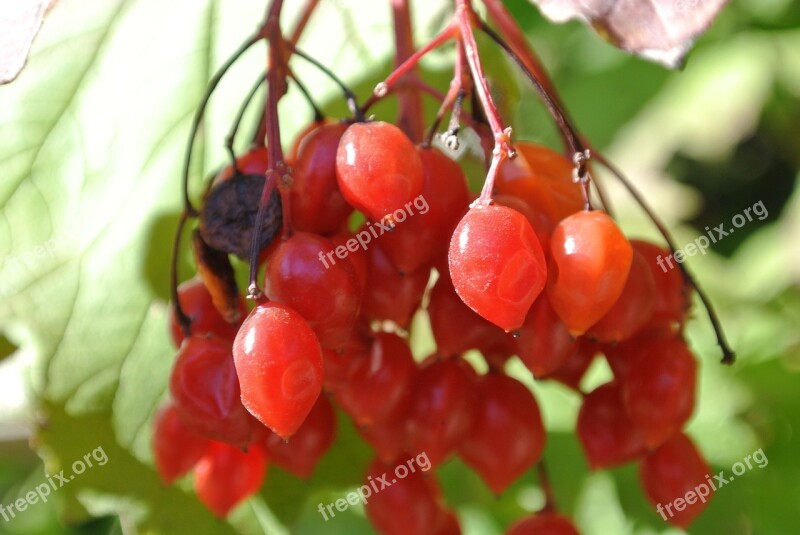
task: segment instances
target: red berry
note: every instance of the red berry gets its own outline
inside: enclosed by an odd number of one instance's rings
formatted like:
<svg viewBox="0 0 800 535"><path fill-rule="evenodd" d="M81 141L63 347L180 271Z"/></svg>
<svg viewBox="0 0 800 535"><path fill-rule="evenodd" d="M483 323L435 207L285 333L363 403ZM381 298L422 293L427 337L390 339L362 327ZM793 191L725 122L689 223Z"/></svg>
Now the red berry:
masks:
<svg viewBox="0 0 800 535"><path fill-rule="evenodd" d="M649 352L649 347L658 341L665 341L673 338L678 335L668 324L662 324L646 329L635 336L619 343L605 344L599 345L615 377L621 380L626 378L632 364L640 358L645 357Z"/></svg>
<svg viewBox="0 0 800 535"><path fill-rule="evenodd" d="M633 336L652 320L655 301L654 296L656 292L655 284L651 270L646 260L635 248L627 281L620 297L606 315L597 323L589 329L587 336L601 342L619 342Z"/></svg>
<svg viewBox="0 0 800 535"><path fill-rule="evenodd" d="M370 319L382 321L387 320L392 321L402 327L407 327L420 304L430 275L430 269L425 267L411 273L401 274L391 263L383 250L376 244L367 251L367 260L368 264L366 281L362 304L362 314Z"/></svg>
<svg viewBox="0 0 800 535"><path fill-rule="evenodd" d="M240 387L231 351L230 342L193 335L183 341L174 364L170 379L170 391L175 408L182 420L191 431L204 437L244 447L250 440L252 432L257 423L243 406L240 395Z"/></svg>
<svg viewBox="0 0 800 535"><path fill-rule="evenodd" d="M516 340L517 355L536 378L544 378L559 369L578 353L578 342L569 332L567 328L550 306L549 300L546 294L540 296L532 306L519 332L519 336Z"/></svg>
<svg viewBox="0 0 800 535"><path fill-rule="evenodd" d="M236 158L236 167L241 174L248 175L264 175L269 168L268 151L265 146L256 146L247 151L247 152ZM229 179L234 175L234 170L233 166L229 165L222 170L214 179L214 185Z"/></svg>
<svg viewBox="0 0 800 535"><path fill-rule="evenodd" d="M690 288L677 264L673 261L672 268L666 260L672 256L669 251L652 243L640 240L631 240L631 246L643 256L653 276L655 286L654 299L655 303L651 323L668 322L684 323L690 306Z"/></svg>
<svg viewBox="0 0 800 535"><path fill-rule="evenodd" d="M407 417L409 403L400 403L388 414L380 422L369 425L357 427L357 431L372 448L375 452L377 457L383 462L390 463L401 457L405 450Z"/></svg>
<svg viewBox="0 0 800 535"><path fill-rule="evenodd" d="M539 513L539 514L521 519L516 522L507 530L506 535L580 535L577 529L569 518L556 513Z"/></svg>
<svg viewBox="0 0 800 535"><path fill-rule="evenodd" d="M287 443L275 433L268 434L265 445L268 455L272 463L303 479L308 479L312 474L317 464L333 443L336 435L336 416L332 405L325 395L320 395L307 417L301 426Z"/></svg>
<svg viewBox="0 0 800 535"><path fill-rule="evenodd" d="M424 474L419 467L413 465L416 471L412 472L404 462L409 457L400 457L396 463L386 464L376 460L369 468L365 484L368 488L372 485L379 490L368 498L365 509L370 522L381 535L435 535L441 509L436 492L425 479L433 474ZM409 474L403 478L397 478L395 473L396 465L404 465ZM383 489L382 479L391 485Z"/></svg>
<svg viewBox="0 0 800 535"><path fill-rule="evenodd" d="M580 391L580 384L583 378L598 352L597 346L584 339L579 339L577 352L570 358L559 368L547 376L547 378L557 381L577 391Z"/></svg>
<svg viewBox="0 0 800 535"><path fill-rule="evenodd" d="M421 148L417 147L421 159L424 173L422 196L415 199L412 214L404 222L398 223L394 230L380 237L382 248L397 269L404 273L411 273L424 266L430 266L436 256L446 253L448 240L462 215L466 212L469 199L466 179L459 165L436 148Z"/></svg>
<svg viewBox="0 0 800 535"><path fill-rule="evenodd" d="M453 451L469 433L477 406L472 377L464 367L470 365L465 362L461 364L454 359L434 360L418 372L412 390L412 402L408 417L407 431L408 441L408 451L426 452L432 466L436 467Z"/></svg>
<svg viewBox="0 0 800 535"><path fill-rule="evenodd" d="M626 283L632 260L632 249L628 241L614 222L607 214L597 211L581 211L563 220L558 224L551 237L552 262L550 266L550 277L548 281L548 297L553 308L575 337L580 335L602 318L611 309L622 293Z"/></svg>
<svg viewBox="0 0 800 535"><path fill-rule="evenodd" d="M187 473L199 460L209 447L209 441L192 433L181 420L173 405L167 404L159 411L154 420L153 439L153 448L156 467L160 477L165 484L170 484Z"/></svg>
<svg viewBox="0 0 800 535"><path fill-rule="evenodd" d="M514 196L502 194L492 196L495 204L513 209L521 213L530 223L540 242L546 257L549 253L550 247L550 236L555 226L544 213L537 211L522 199Z"/></svg>
<svg viewBox="0 0 800 535"><path fill-rule="evenodd" d="M191 321L191 334L204 335L210 334L225 340L234 340L239 326L227 322L213 305L212 296L200 278L195 278L181 284L178 288L178 299L184 312ZM179 348L184 338L184 334L178 323L174 308L170 306L170 332L174 345ZM243 318L248 313L244 301L240 299L240 308Z"/></svg>
<svg viewBox="0 0 800 535"><path fill-rule="evenodd" d="M336 173L336 156L339 142L348 125L341 123L324 123L306 134L299 143L297 157L292 166L293 176L290 197L291 222L295 230L324 234L334 233L354 210L345 200L339 190Z"/></svg>
<svg viewBox="0 0 800 535"><path fill-rule="evenodd" d="M296 136L286 155L286 162L292 167L297 160L300 149L307 137L311 135L320 128L331 123L326 118L321 120L312 122L305 126Z"/></svg>
<svg viewBox="0 0 800 535"><path fill-rule="evenodd" d="M234 360L241 385L241 399L247 409L263 423L284 439L291 437L302 424L321 392L323 376L322 352L314 332L300 314L285 305L270 302L257 306L245 320L234 342L233 349Z"/></svg>
<svg viewBox="0 0 800 535"><path fill-rule="evenodd" d="M502 340L508 340L508 346L513 346L512 337L501 329L480 316L467 306L456 293L449 276L449 272L445 271L440 276L430 292L427 310L438 353L443 356L453 356L460 355L470 349L490 349ZM514 353L513 347L509 347L508 356Z"/></svg>
<svg viewBox="0 0 800 535"><path fill-rule="evenodd" d="M478 314L508 332L520 328L531 305L542 290L547 278L544 254L530 223L517 211L502 206L490 205L471 208L459 223L450 242L449 257L449 269L455 290L464 302Z"/></svg>
<svg viewBox="0 0 800 535"><path fill-rule="evenodd" d="M438 518L435 523L434 535L461 535L462 532L457 515L452 511L445 509L440 509L438 516Z"/></svg>
<svg viewBox="0 0 800 535"><path fill-rule="evenodd" d="M599 387L585 397L579 413L576 431L591 469L609 468L630 462L644 454L645 448L643 436L633 424L627 414L623 401L620 383L612 382Z"/></svg>
<svg viewBox="0 0 800 535"><path fill-rule="evenodd" d="M393 333L378 333L375 337L368 358L360 360L347 385L335 392L336 399L344 410L360 425L369 425L383 421L403 404L407 404L409 400L409 388L416 372L416 365L407 341Z"/></svg>
<svg viewBox="0 0 800 535"><path fill-rule="evenodd" d="M420 157L408 137L396 126L383 122L377 121L353 124L345 132L339 144L336 161L336 170L340 189L345 199L354 207L362 212L371 220L378 221L386 217L390 220L395 210L404 210L406 204L423 192L423 171Z"/></svg>
<svg viewBox="0 0 800 535"><path fill-rule="evenodd" d="M324 388L330 392L335 392L350 383L353 375L359 368L363 360L368 358L373 339L359 333L354 332L342 351L323 350L324 380Z"/></svg>
<svg viewBox="0 0 800 535"><path fill-rule="evenodd" d="M547 147L524 141L515 143L518 157L513 160L507 160L501 165L495 185L498 193L516 196L528 203L537 214L544 214L552 225L583 208L583 198L580 186L572 180L573 163L569 159Z"/></svg>
<svg viewBox="0 0 800 535"><path fill-rule="evenodd" d="M640 467L640 480L646 496L652 505L657 508L664 519L674 525L686 529L706 507L715 489L710 481L711 468L700 454L690 439L682 433L678 433L651 454L646 456ZM691 491L696 497L691 504L687 496ZM683 501L680 511L674 502L679 499Z"/></svg>
<svg viewBox="0 0 800 535"><path fill-rule="evenodd" d="M210 448L196 466L194 482L198 498L217 516L223 518L237 505L258 491L264 480L266 469L266 457L261 447L250 447L247 452L223 443L216 442L211 444Z"/></svg>
<svg viewBox="0 0 800 535"><path fill-rule="evenodd" d="M332 264L323 256L334 249L333 243L320 236L304 232L296 232L287 240L283 241L270 257L265 276L265 292L269 299L287 305L302 315L315 332L323 348L338 350L347 342L359 311L361 289L357 274L347 258L343 259L334 258Z"/></svg>
<svg viewBox="0 0 800 535"><path fill-rule="evenodd" d="M682 428L691 415L694 406L697 370L697 362L683 340L676 338L663 340L657 340L640 348L641 356L633 360L627 373L622 382L625 405L632 421L643 434L648 447L656 447Z"/></svg>
<svg viewBox="0 0 800 535"><path fill-rule="evenodd" d="M459 446L458 453L465 463L478 472L492 491L499 494L539 460L543 451L546 437L537 403L532 393L521 383L514 379L498 373L491 373L478 379L476 386L479 399L479 404L470 434Z"/></svg>

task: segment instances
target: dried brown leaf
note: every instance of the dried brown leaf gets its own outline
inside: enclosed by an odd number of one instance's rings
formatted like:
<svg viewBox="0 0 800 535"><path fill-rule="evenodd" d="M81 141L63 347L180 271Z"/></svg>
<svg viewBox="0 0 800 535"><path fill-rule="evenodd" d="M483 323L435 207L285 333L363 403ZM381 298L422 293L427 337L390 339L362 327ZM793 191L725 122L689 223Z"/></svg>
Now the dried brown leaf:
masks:
<svg viewBox="0 0 800 535"><path fill-rule="evenodd" d="M593 27L595 31L621 49L673 68L679 66L696 38L708 28L728 0L532 0L545 16L555 22L563 22L574 19L581 20Z"/></svg>
<svg viewBox="0 0 800 535"><path fill-rule="evenodd" d="M0 5L0 84L5 84L14 80L24 66L34 38L41 26L46 12L54 0L1 0Z"/></svg>

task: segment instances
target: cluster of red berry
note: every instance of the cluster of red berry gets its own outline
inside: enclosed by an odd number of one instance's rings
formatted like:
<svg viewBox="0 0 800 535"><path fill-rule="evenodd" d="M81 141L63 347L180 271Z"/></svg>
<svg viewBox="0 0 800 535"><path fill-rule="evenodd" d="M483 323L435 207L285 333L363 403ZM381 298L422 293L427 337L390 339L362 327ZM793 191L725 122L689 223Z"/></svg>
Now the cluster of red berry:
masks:
<svg viewBox="0 0 800 535"><path fill-rule="evenodd" d="M573 180L574 163L548 148L525 142L516 143L518 157L500 164L491 202L472 200L462 168L438 148L414 145L399 128L381 121L345 123L321 121L301 134L287 159L291 170L282 236L264 244L261 254L265 295L249 312L244 300L219 290L219 277L204 262L198 277L179 286L178 300L187 325L172 311L172 338L179 349L170 380L171 400L156 418L154 446L157 469L168 484L192 470L198 497L220 517L260 488L268 463L307 479L335 439L335 413L331 400L349 415L377 455L368 475L382 474L400 461L424 451L434 469L455 454L481 476L491 490L499 494L541 460L546 435L536 398L526 386L503 372L505 361L517 354L536 379L554 379L578 391L583 375L598 354L606 356L615 380L585 395L576 428L591 468L605 468L640 459L643 491L653 503L671 502L705 479L708 467L681 429L693 410L697 365L681 335L689 304L689 289L680 271L662 272L655 259L669 252L646 241L629 241L607 213L586 209L582 186ZM415 472L367 501L367 516L381 533L449 534L461 532L454 514L446 508L432 472ZM218 175L210 192L266 174L270 166L267 150L257 146ZM350 243L360 230L348 226L354 210L393 229L366 247L348 247L348 255L331 263L320 262L321 254ZM512 526L508 533L578 533L569 520L548 503L543 511ZM438 351L418 363L409 347L408 327L424 301ZM421 195L430 209L395 225L393 214ZM489 371L480 375L461 355L477 349L484 357ZM697 502L669 520L685 527L704 507ZM249 247L231 248L244 256Z"/></svg>

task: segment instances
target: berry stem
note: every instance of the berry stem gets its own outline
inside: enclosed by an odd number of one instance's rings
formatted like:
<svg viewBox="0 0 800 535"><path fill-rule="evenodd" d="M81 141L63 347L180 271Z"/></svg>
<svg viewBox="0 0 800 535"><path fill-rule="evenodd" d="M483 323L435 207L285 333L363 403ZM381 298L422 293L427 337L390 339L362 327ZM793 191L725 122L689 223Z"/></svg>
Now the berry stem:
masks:
<svg viewBox="0 0 800 535"><path fill-rule="evenodd" d="M478 20L468 0L457 0L455 19L459 32L460 41L463 45L465 57L475 85L476 94L480 101L490 127L494 136L494 148L489 169L480 197L474 202L472 206L486 205L490 204L495 181L500 165L505 159L514 157L515 153L510 143L511 129L504 126L498 110L492 98L490 90L480 59L476 41L473 31L473 20Z"/></svg>
<svg viewBox="0 0 800 535"><path fill-rule="evenodd" d="M548 512L557 510L557 507L552 486L544 459L543 457L536 466L539 483L545 495L545 504L541 512Z"/></svg>
<svg viewBox="0 0 800 535"><path fill-rule="evenodd" d="M506 36L509 48L515 51L527 68L539 82L542 88L561 112L562 116L567 117L563 104L552 82L538 57L528 43L518 24L507 10L501 0L483 0L484 4L490 17L500 29L501 33ZM567 132L560 131L564 144L568 145Z"/></svg>
<svg viewBox="0 0 800 535"><path fill-rule="evenodd" d="M318 123L325 120L325 115L316 103L305 84L298 78L292 69L289 69L289 77L301 92L309 105L312 109L314 116L313 121Z"/></svg>
<svg viewBox="0 0 800 535"><path fill-rule="evenodd" d="M647 203L642 195L619 169L602 154L597 152L594 157L601 164L613 174L623 185L647 215L664 239L673 255L677 249L676 243L666 226ZM709 297L690 272L685 264L679 263L680 268L689 285L695 289L704 306L716 336L717 342L721 349L723 354L721 362L728 365L733 364L735 360L735 354L728 342L715 309Z"/></svg>
<svg viewBox="0 0 800 535"><path fill-rule="evenodd" d="M288 50L294 51L293 47L300 39L304 31L311 16L319 3L319 0L308 0L301 13L301 14L289 39L287 45ZM264 147L267 127L266 122L266 110L267 102L265 98L264 105L256 131L253 137L252 146ZM288 63L289 58L287 55L285 62ZM295 79L296 82L300 83Z"/></svg>
<svg viewBox="0 0 800 535"><path fill-rule="evenodd" d="M575 165L573 176L574 180L580 183L584 200L584 206L587 211L592 209L590 185L591 179L588 169L588 165L590 158L590 153L584 145L579 135L561 106L557 99L552 96L547 88L553 85L549 83L543 84L537 75L529 68L525 60L493 30L483 21L479 21L479 25L482 31L498 44L523 72L540 95L548 110L556 122L565 141L568 152L572 154L572 158Z"/></svg>
<svg viewBox="0 0 800 535"><path fill-rule="evenodd" d="M395 46L395 66L398 67L414 54L413 33L411 21L411 8L408 0L391 0L392 11L394 24ZM421 141L424 131L424 119L421 94L417 91L403 91L398 97L399 108L398 125L413 141ZM417 75L417 69L415 65L406 74L406 79L415 79Z"/></svg>
<svg viewBox="0 0 800 535"><path fill-rule="evenodd" d="M173 242L170 264L170 292L177 321L183 333L184 337L189 337L191 334L191 320L184 312L179 300L178 289L178 256L184 227L188 219L188 215L185 210L181 215L177 226L177 230Z"/></svg>
<svg viewBox="0 0 800 535"><path fill-rule="evenodd" d="M249 285L248 286L248 298L257 299L262 296L257 280L261 228L273 190L278 183L277 176L281 175L279 189L281 196L283 220L283 236L290 234L289 217L290 208L288 190L285 184L290 180L283 176L287 170L282 149L278 105L280 98L287 92L287 77L288 69L286 63L287 56L284 50L285 41L280 30L280 16L284 0L273 0L270 4L264 26L269 45L268 49L267 96L264 117L269 158L269 165L251 237Z"/></svg>
<svg viewBox="0 0 800 535"><path fill-rule="evenodd" d="M317 60L304 52L291 43L286 43L287 47L295 54L313 65L334 82L342 91L346 100L351 113L353 113L356 120L360 122L364 120L362 109L358 106L356 97L352 90L336 75Z"/></svg>
<svg viewBox="0 0 800 535"><path fill-rule="evenodd" d="M457 34L456 27L451 23L427 44L415 52L392 72L385 80L377 85L370 96L362 107L362 112L366 113L370 107L382 98L389 94L406 74L414 69L421 59L428 53L442 45Z"/></svg>
<svg viewBox="0 0 800 535"><path fill-rule="evenodd" d="M185 154L182 178L182 185L184 212L189 217L196 217L198 214L192 203L189 195L188 186L191 162L195 140L204 116L205 111L211 98L219 83L230 68L253 44L264 38L263 31L259 31L244 42L234 53L218 70L211 79L203 96L201 102L194 115L187 147Z"/></svg>
<svg viewBox="0 0 800 535"><path fill-rule="evenodd" d="M248 93L238 111L229 133L225 141L225 146L231 160L231 164L234 170L234 174L238 174L239 170L237 164L234 148L234 142L240 126L247 109L259 90L266 80L266 73L259 76L259 77Z"/></svg>
<svg viewBox="0 0 800 535"><path fill-rule="evenodd" d="M319 0L307 0L305 5L302 10L300 17L296 23L295 27L288 40L289 44L296 45L299 41L302 34L305 29L310 18L319 3Z"/></svg>
<svg viewBox="0 0 800 535"><path fill-rule="evenodd" d="M321 122L325 120L325 116L324 114L314 101L313 98L305 85L299 79L296 75L293 70L289 69L288 73L290 78L301 92L312 109L314 117L313 121L317 123Z"/></svg>
<svg viewBox="0 0 800 535"><path fill-rule="evenodd" d="M456 47L456 56L454 64L454 73L447 93L441 101L441 104L434 121L429 131L426 144L430 146L447 110L454 106L459 96L461 96L461 101L466 95L465 85L464 66L465 60L464 58L463 45L459 42ZM448 127L448 132L452 129ZM451 127L453 122L451 118Z"/></svg>

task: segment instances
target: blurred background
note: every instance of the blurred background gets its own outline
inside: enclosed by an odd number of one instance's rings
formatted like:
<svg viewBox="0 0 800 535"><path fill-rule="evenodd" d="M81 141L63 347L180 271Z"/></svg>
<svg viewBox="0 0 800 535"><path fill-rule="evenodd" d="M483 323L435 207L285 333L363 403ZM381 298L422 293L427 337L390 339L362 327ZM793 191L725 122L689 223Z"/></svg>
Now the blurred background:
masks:
<svg viewBox="0 0 800 535"><path fill-rule="evenodd" d="M192 495L190 482L164 489L152 468L149 425L152 414L165 395L172 354L166 332L169 248L179 211L179 174L192 115L213 72L251 32L265 6L250 1L60 0L47 17L25 70L14 83L0 88L0 504L7 505L99 446L109 458L9 522L0 519L0 534L207 533L373 533L359 506L324 523L316 504L332 502L360 480L370 452L342 417L338 442L310 482L302 483L273 468L263 490L225 522L214 519ZM761 202L769 215L755 219L687 263L711 295L739 359L734 367L721 367L711 328L698 302L687 332L702 370L698 406L688 430L718 472L762 447L769 461L721 489L690 533L791 534L800 532L800 267L800 4L787 0L733 0L696 45L682 70L672 71L622 53L579 23L552 25L526 0L506 1L547 66L580 130L627 173L683 245ZM559 505L574 517L583 534L673 533L642 497L634 467L590 474L572 429L581 398L556 384L533 384L521 363L512 361L509 371L535 390L550 434L546 454ZM300 45L351 84L361 101L390 70L393 41L388 3L369 0L323 0ZM457 508L466 534L500 534L513 519L544 504L534 476L525 476L499 499L456 460L439 470L447 500ZM263 48L248 53L219 87L201 134L191 175L194 193L202 191L204 178L225 163L223 142L236 109L263 66ZM530 87L489 41L479 42L500 107L518 138L559 146L555 129ZM599 175L629 236L657 238L654 228L610 176ZM297 72L329 114L342 117L347 109L332 83L297 60ZM417 43L435 34L449 15L450 1L413 1ZM285 145L313 116L294 89L280 105ZM449 81L453 48L446 48L423 61L425 79L443 90ZM413 329L416 354L423 357L433 345L422 316ZM610 371L598 362L587 378L587 388L607 381ZM379 118L393 120L397 109L391 99L373 110ZM298 2L287 2L285 21L295 18ZM187 279L191 273L189 254L182 258L181 272Z"/></svg>

